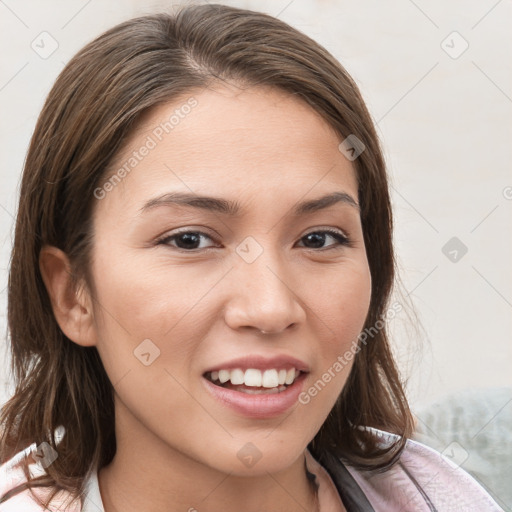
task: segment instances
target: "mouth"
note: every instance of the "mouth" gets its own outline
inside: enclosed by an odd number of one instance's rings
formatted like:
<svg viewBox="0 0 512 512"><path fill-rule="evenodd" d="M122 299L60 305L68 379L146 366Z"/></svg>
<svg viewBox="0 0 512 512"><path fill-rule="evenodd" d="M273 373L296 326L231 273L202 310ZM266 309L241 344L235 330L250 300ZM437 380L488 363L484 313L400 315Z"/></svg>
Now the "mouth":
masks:
<svg viewBox="0 0 512 512"><path fill-rule="evenodd" d="M286 413L298 403L298 399L310 371L310 365L288 354L277 354L272 357L255 354L251 354L229 361L220 362L206 370L202 375L202 382L208 394L222 407L246 418L261 420L276 418Z"/></svg>
<svg viewBox="0 0 512 512"><path fill-rule="evenodd" d="M293 367L288 368L275 368L262 370L254 368L241 369L243 368L223 369L206 372L203 377L216 386L226 389L252 395L273 394L283 393L306 373Z"/></svg>

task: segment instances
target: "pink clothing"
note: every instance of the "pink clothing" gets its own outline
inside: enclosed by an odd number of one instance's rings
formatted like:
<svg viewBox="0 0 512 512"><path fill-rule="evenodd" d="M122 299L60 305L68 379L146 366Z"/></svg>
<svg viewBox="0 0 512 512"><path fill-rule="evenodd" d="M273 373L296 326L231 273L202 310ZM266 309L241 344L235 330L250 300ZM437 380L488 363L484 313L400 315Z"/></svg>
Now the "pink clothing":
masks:
<svg viewBox="0 0 512 512"><path fill-rule="evenodd" d="M380 512L413 511L422 511L428 512L434 510L444 511L471 512L498 511L502 510L480 485L467 473L438 452L424 445L414 441L408 441L408 447L402 454L399 462L385 473L372 476L348 468L352 475L359 485L374 508ZM411 484L411 478L417 482L418 486Z"/></svg>
<svg viewBox="0 0 512 512"><path fill-rule="evenodd" d="M397 464L383 473L373 473L363 472L344 464L333 456L329 457L328 464L321 465L307 449L305 454L307 471L313 475L317 486L321 512L365 511L386 512L430 512L434 511L443 512L453 511L468 512L498 512L502 510L479 484L460 468L434 450L410 439ZM61 493L59 500L54 502L49 510L53 512L104 512L96 471L93 471L86 480L86 501L81 511L78 503L72 508L63 508L65 494ZM25 480L24 475L18 464L21 459L30 454L35 447L35 443L0 467L0 498ZM25 490L0 504L0 512L45 512L43 508L34 501L29 491ZM45 471L38 462L30 466L33 477ZM43 488L36 488L34 492L43 496Z"/></svg>

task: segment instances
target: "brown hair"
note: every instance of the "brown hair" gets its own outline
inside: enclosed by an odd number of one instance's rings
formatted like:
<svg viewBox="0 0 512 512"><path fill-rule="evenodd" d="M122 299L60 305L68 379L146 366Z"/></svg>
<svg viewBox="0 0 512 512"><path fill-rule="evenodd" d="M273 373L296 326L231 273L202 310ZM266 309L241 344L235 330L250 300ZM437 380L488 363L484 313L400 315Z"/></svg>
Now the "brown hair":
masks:
<svg viewBox="0 0 512 512"><path fill-rule="evenodd" d="M12 356L11 369L16 386L14 396L3 406L0 417L0 461L4 462L33 442L46 442L56 449L55 429L62 424L67 432L58 447L58 457L46 470L47 474L27 484L53 487L46 506L60 489L70 491L75 499L83 500L83 483L90 470L108 465L116 451L113 389L95 347L83 347L69 340L58 327L39 269L38 260L41 247L46 244L60 248L70 257L75 285L83 281L93 291L88 259L92 244L91 219L95 204L94 191L109 171L109 166L147 109L222 80L246 86L263 85L278 88L306 101L343 139L353 133L367 148L353 163L358 177L361 219L372 280L372 299L364 328L377 330L361 347L340 398L309 447L318 458L330 453L361 469L385 469L395 462L412 430L412 419L386 335L385 320L395 269L392 241L392 221L385 165L373 123L354 81L340 64L320 45L281 21L265 14L219 5L200 5L185 8L175 15L157 14L129 20L107 31L81 50L66 66L54 84L38 120L27 155L22 179L8 286L8 323ZM359 427L373 427L397 434L396 443L383 447L374 433Z"/></svg>

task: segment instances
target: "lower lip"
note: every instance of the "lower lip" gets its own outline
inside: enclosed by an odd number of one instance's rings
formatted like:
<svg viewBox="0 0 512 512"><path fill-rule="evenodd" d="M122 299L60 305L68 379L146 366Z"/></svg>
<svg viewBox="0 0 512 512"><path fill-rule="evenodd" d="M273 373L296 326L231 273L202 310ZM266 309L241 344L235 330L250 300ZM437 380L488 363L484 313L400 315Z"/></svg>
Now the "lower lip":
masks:
<svg viewBox="0 0 512 512"><path fill-rule="evenodd" d="M215 398L238 413L250 418L270 418L278 416L284 413L296 403L301 392L306 374L301 374L297 379L282 392L270 394L250 394L221 387L214 384L203 376L203 380L206 388Z"/></svg>

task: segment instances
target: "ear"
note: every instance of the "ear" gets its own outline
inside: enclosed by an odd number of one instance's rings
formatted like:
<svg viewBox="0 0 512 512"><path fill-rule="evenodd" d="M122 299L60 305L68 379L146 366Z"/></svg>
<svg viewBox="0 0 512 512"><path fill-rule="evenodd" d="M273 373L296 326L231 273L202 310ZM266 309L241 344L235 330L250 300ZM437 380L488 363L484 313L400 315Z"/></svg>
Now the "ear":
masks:
<svg viewBox="0 0 512 512"><path fill-rule="evenodd" d="M73 285L71 268L67 254L54 246L44 245L41 250L39 256L39 265L42 277L50 299L54 315L62 331L69 339L82 346L96 346L96 335L92 305L92 299L88 291L82 286L78 291Z"/></svg>

